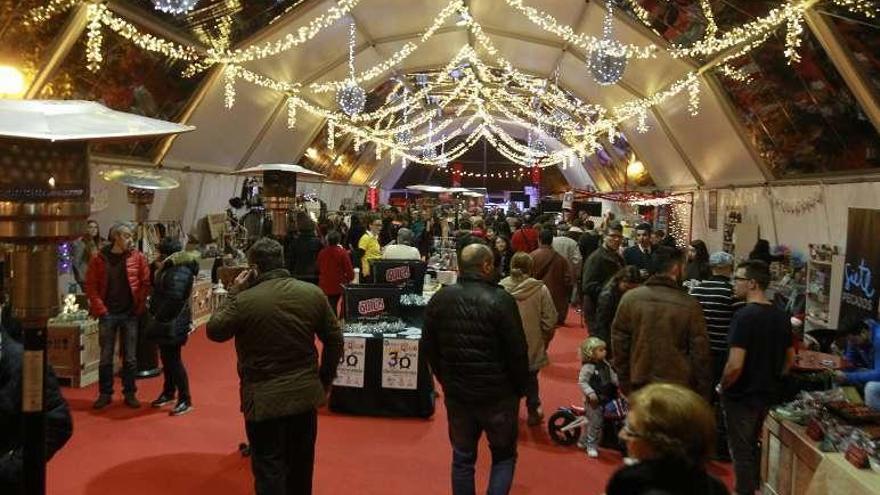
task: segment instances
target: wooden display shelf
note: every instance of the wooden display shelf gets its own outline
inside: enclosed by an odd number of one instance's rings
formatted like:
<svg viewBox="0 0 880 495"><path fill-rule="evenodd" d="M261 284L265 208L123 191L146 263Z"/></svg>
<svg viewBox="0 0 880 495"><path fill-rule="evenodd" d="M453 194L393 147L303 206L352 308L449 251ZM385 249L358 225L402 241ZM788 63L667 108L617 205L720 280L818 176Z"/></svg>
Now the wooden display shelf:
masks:
<svg viewBox="0 0 880 495"><path fill-rule="evenodd" d="M192 319L194 327L196 328L206 323L210 319L213 309L213 303L212 299L213 291L212 285L210 279L201 279L194 282L191 295L191 301Z"/></svg>
<svg viewBox="0 0 880 495"><path fill-rule="evenodd" d="M79 388L85 387L98 381L98 371L100 359L99 324L97 320L88 319L80 321L49 323L47 330L47 360L52 367L61 384ZM121 369L121 359L119 353L119 339L117 339L114 351L114 374Z"/></svg>

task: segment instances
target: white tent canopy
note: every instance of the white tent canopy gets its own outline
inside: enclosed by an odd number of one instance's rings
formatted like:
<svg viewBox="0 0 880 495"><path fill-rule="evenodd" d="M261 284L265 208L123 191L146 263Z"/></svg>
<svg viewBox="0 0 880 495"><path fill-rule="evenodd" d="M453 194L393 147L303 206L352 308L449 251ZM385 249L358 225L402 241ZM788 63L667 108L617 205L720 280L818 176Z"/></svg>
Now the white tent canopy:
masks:
<svg viewBox="0 0 880 495"><path fill-rule="evenodd" d="M687 91L654 108L647 116L648 133L636 132L636 121L627 121L620 127L660 188L678 188L763 182L768 179L723 97L719 95L710 75L701 76L701 102L699 116L690 116ZM236 106L230 110L224 107L225 89L223 76L210 78L204 95L190 121L202 131L176 139L164 162L169 164L231 171L260 163L298 160L325 124L324 120L300 111L295 130L288 129L284 95L249 84L236 84ZM609 108L657 92L697 66L693 61L673 58L661 49L652 60L631 59L623 81L612 87L600 87L587 72L584 52L542 29L504 1L472 0L467 7L502 56L522 72L553 80L554 71L559 70L558 85L586 101ZM448 2L444 0L426 0L415 4L406 0L364 0L352 11L357 28L356 71L363 71L389 58L407 42L419 42L419 37ZM347 70L347 23L342 19L319 33L315 38L288 53L244 64L244 68L280 80L304 84L345 79ZM482 60L492 61L472 39L465 26L457 26L453 17L412 56L377 80L383 81L394 75L441 68L465 45L473 46ZM604 13L603 2L570 3L551 0L533 0L528 5L555 17L561 24L571 26L575 32L600 35ZM247 41L249 45L277 41L303 27L336 5L336 1L305 1L256 38ZM614 24L615 36L625 44L667 46L653 31L619 13ZM376 181L384 188L392 187L400 173L400 164L389 164L387 158L370 174L353 174L352 181L363 185ZM562 171L571 185L580 188L593 183L582 167ZM333 93L310 94L304 89L304 96L330 109L334 107Z"/></svg>

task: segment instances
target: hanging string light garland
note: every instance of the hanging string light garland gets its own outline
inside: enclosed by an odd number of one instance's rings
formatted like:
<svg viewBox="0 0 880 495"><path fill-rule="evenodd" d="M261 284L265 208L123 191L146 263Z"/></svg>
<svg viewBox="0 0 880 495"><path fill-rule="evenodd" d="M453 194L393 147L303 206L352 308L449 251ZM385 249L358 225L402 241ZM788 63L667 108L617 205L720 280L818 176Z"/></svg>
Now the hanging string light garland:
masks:
<svg viewBox="0 0 880 495"><path fill-rule="evenodd" d="M349 57L348 61L349 69L349 78L347 84L338 90L336 100L341 110L350 117L359 114L364 108L366 101L366 91L359 86L355 78L354 59L354 55L356 39L356 30L353 18L349 24Z"/></svg>
<svg viewBox="0 0 880 495"><path fill-rule="evenodd" d="M590 55L588 67L596 82L602 86L616 85L622 78L627 65L627 56L623 45L613 38L613 0L606 0L606 13L603 22L603 35L598 48L593 50Z"/></svg>
<svg viewBox="0 0 880 495"><path fill-rule="evenodd" d="M797 200L786 200L779 198L771 188L767 186L765 193L772 205L777 209L788 214L800 215L811 211L824 201L824 195L821 189L809 197Z"/></svg>
<svg viewBox="0 0 880 495"><path fill-rule="evenodd" d="M189 12L194 9L198 2L198 0L152 0L155 9L168 14L177 15L183 14Z"/></svg>

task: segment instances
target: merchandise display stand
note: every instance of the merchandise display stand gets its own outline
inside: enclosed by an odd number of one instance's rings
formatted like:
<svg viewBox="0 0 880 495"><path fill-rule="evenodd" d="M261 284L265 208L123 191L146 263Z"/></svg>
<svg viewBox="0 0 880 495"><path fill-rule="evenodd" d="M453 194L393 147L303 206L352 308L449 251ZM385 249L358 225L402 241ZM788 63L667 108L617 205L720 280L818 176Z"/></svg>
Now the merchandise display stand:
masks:
<svg viewBox="0 0 880 495"><path fill-rule="evenodd" d="M807 265L806 308L806 330L820 329L837 329L839 322L840 304L842 292L844 263L845 259L836 246L818 245L810 244L810 258Z"/></svg>

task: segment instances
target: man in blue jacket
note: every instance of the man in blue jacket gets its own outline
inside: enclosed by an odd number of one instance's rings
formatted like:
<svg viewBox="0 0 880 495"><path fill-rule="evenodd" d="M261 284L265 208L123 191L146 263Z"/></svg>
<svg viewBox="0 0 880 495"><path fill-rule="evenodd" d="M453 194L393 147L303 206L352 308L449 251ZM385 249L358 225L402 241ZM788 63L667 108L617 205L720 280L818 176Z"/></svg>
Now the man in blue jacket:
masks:
<svg viewBox="0 0 880 495"><path fill-rule="evenodd" d="M835 378L839 383L863 386L866 405L875 410L880 410L880 322L873 319L865 319L854 326L849 333L845 357L853 366L856 370L845 372L838 371Z"/></svg>

